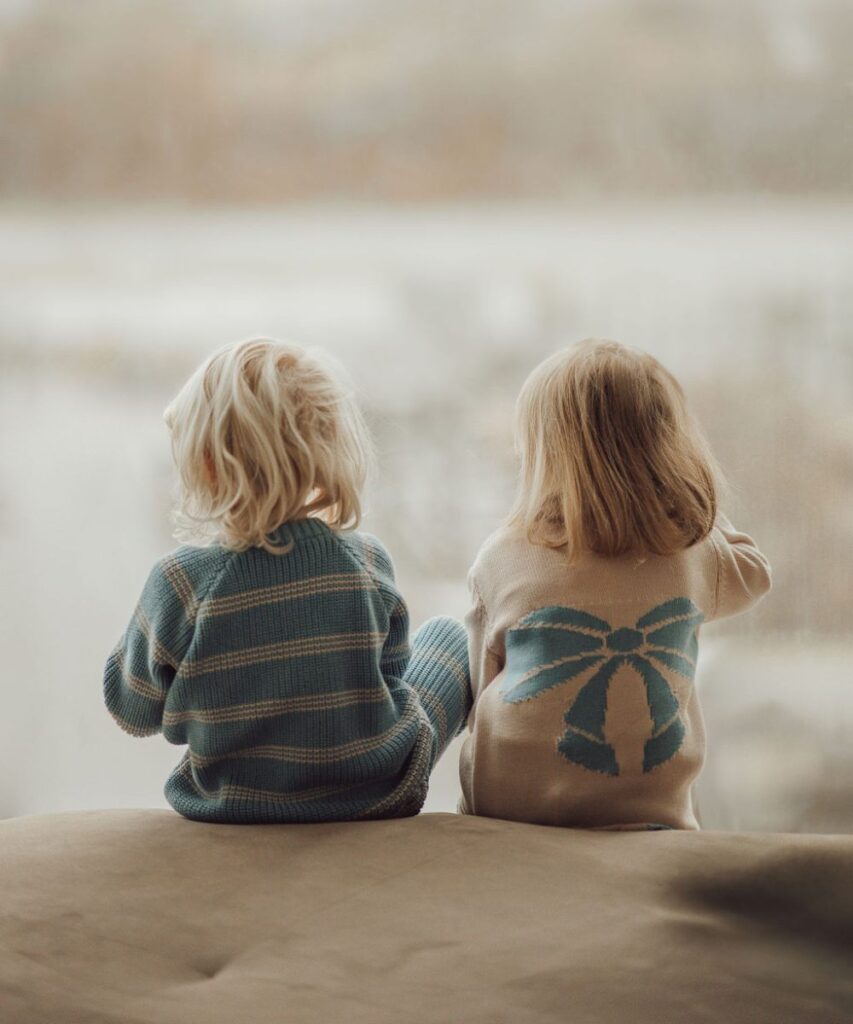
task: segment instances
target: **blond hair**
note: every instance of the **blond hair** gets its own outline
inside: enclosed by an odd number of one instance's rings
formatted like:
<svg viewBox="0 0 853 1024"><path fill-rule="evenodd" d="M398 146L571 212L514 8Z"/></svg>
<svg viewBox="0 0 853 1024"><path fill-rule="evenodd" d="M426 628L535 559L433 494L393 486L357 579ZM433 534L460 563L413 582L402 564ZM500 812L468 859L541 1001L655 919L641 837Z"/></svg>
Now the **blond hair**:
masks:
<svg viewBox="0 0 853 1024"><path fill-rule="evenodd" d="M546 359L530 374L519 396L516 413L516 441L521 457L520 484L508 524L523 529L531 542L552 547L566 547L570 561L586 550L607 556L660 554L668 555L696 543L711 532L717 512L718 471L701 432L687 409L684 393L676 380L654 357L613 342L590 339Z"/></svg>
<svg viewBox="0 0 853 1024"><path fill-rule="evenodd" d="M173 456L179 475L180 491L174 515L178 539L218 543L238 551L255 545L277 554L289 550L290 545L276 544L270 536L286 521L317 515L334 529L357 527L361 514L360 496L369 463L370 447L368 433L350 390L341 382L339 368L326 357L290 344L267 339L251 339L223 347L208 358L190 378L163 414L171 434Z"/></svg>

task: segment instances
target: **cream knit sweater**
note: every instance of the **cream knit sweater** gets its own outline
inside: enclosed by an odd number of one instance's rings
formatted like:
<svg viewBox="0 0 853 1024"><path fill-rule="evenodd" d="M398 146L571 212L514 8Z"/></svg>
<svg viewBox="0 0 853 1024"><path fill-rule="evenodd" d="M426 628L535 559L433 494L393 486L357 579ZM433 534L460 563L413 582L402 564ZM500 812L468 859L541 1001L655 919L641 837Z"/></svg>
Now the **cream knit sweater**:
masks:
<svg viewBox="0 0 853 1024"><path fill-rule="evenodd" d="M564 551L533 545L513 531L501 529L485 542L468 577L474 603L467 617L473 704L461 760L462 812L540 824L603 828L698 827L691 805L691 785L703 764L705 745L703 718L693 682L701 624L746 610L770 589L770 567L751 539L721 517L709 538L672 556L606 558L589 554L569 566Z"/></svg>

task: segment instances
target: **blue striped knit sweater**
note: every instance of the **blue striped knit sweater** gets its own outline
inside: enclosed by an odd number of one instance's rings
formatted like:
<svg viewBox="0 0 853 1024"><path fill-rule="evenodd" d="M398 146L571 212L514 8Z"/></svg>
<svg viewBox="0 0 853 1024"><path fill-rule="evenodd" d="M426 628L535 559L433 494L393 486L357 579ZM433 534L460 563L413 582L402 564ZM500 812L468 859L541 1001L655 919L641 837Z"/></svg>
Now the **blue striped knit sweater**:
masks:
<svg viewBox="0 0 853 1024"><path fill-rule="evenodd" d="M462 727L470 701L465 633L452 620L436 620L421 656L421 694L407 679L411 657L407 609L395 585L391 559L376 538L361 533L337 533L315 518L287 523L273 536L294 546L286 555L272 555L257 547L239 553L219 547L181 547L154 566L130 625L106 664L104 687L106 706L123 730L140 737L162 731L167 741L189 747L165 786L170 805L186 817L215 822L300 822L400 816L418 812L425 796L429 772L441 747Z"/></svg>

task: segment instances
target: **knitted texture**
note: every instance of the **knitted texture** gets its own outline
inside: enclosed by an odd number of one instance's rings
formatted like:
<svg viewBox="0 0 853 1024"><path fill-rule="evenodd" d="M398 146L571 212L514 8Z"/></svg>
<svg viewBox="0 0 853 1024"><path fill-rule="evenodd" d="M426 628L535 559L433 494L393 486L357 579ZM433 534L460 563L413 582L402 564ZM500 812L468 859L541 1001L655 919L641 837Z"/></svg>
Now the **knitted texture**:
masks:
<svg viewBox="0 0 853 1024"><path fill-rule="evenodd" d="M770 567L751 539L722 518L707 539L671 556L607 558L587 553L568 565L564 551L534 545L514 531L502 529L484 544L469 577L473 600L467 620L474 708L460 761L464 812L543 824L610 828L697 828L691 800L691 786L703 763L706 737L694 682L701 624L746 610L770 588Z"/></svg>
<svg viewBox="0 0 853 1024"><path fill-rule="evenodd" d="M239 553L218 547L181 547L154 566L128 629L107 661L104 683L105 703L118 724L133 736L162 732L168 741L189 748L165 785L165 795L175 810L189 818L215 822L309 822L403 816L419 812L431 769L449 741L463 727L470 704L466 635L460 624L444 617L426 622L409 645L407 608L396 586L391 559L378 540L364 533L336 533L316 518L286 523L276 534L277 541L294 544L288 553L276 556L256 547Z"/></svg>

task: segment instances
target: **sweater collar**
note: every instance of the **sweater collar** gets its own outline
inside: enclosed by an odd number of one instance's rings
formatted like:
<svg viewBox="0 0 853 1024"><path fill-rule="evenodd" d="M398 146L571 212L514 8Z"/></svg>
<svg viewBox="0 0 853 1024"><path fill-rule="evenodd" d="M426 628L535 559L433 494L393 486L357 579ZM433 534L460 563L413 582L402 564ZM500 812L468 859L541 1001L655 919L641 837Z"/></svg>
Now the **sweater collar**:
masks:
<svg viewBox="0 0 853 1024"><path fill-rule="evenodd" d="M291 540L296 542L311 537L320 537L327 536L331 531L329 526L317 517L310 517L299 519L291 520L280 525L270 536L279 543L290 543Z"/></svg>

